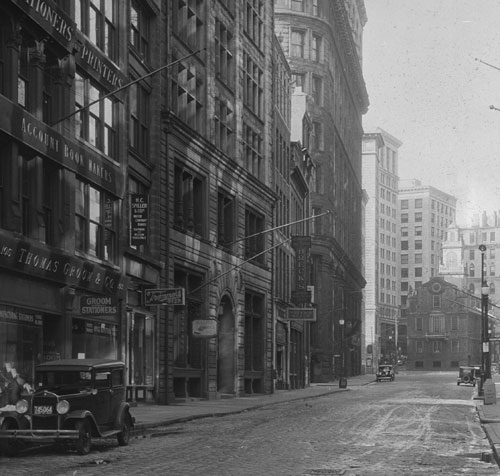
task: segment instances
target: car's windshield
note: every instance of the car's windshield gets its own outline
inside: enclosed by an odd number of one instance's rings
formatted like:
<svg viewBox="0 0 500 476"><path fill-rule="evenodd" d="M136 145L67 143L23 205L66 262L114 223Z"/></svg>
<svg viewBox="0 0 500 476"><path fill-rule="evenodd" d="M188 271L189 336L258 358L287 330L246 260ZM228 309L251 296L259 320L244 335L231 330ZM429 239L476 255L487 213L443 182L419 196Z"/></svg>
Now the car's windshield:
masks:
<svg viewBox="0 0 500 476"><path fill-rule="evenodd" d="M37 387L58 387L62 386L83 387L89 387L91 384L91 373L87 371L56 371L53 370L49 371L41 371L37 373L36 384L37 382Z"/></svg>

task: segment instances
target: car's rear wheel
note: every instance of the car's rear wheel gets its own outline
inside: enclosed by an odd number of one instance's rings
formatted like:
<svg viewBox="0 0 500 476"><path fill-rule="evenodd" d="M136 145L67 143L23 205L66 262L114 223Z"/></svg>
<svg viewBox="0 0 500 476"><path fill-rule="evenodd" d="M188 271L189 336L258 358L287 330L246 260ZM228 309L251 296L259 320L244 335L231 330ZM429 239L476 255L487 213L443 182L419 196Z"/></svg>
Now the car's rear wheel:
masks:
<svg viewBox="0 0 500 476"><path fill-rule="evenodd" d="M130 439L130 435L132 424L131 418L129 414L127 413L124 417L123 419L121 432L117 434L117 438L119 446L127 446L129 443Z"/></svg>
<svg viewBox="0 0 500 476"><path fill-rule="evenodd" d="M76 421L75 429L78 431L78 438L76 442L76 448L77 452L81 455L86 455L90 453L91 445L92 444L91 437L91 427L89 422L87 419Z"/></svg>
<svg viewBox="0 0 500 476"><path fill-rule="evenodd" d="M14 439L0 439L0 452L7 456L16 456L21 448L20 443ZM16 422L12 420L6 420L2 423L1 428L3 430L12 430L19 428Z"/></svg>

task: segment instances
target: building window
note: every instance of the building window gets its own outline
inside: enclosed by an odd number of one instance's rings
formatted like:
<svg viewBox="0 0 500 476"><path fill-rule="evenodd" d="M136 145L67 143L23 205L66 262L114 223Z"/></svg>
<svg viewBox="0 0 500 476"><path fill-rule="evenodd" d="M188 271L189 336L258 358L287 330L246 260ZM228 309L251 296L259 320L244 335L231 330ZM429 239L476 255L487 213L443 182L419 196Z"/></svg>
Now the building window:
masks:
<svg viewBox="0 0 500 476"><path fill-rule="evenodd" d="M219 189L218 196L218 215L217 219L218 231L217 229L218 237L218 244L224 247L228 247L234 242L235 222L235 201L233 196Z"/></svg>
<svg viewBox="0 0 500 476"><path fill-rule="evenodd" d="M149 132L150 110L150 91L144 87L142 83L135 83L129 87L130 128L129 138L130 146L140 155L144 158L148 158L149 146Z"/></svg>
<svg viewBox="0 0 500 476"><path fill-rule="evenodd" d="M261 264L266 260L263 252L265 248L265 241L263 233L265 221L264 216L248 208L245 211L245 237L250 237L245 240L245 259L250 259Z"/></svg>
<svg viewBox="0 0 500 476"><path fill-rule="evenodd" d="M192 66L179 62L171 67L171 93L170 98L172 111L184 122L193 129L202 134L205 130L204 105L203 101L205 92L205 86L204 75L201 74ZM173 58L174 62L178 58Z"/></svg>
<svg viewBox="0 0 500 476"><path fill-rule="evenodd" d="M436 335L440 335L444 334L445 327L444 326L444 316L440 315L436 315L438 316L430 316L430 330L431 334Z"/></svg>
<svg viewBox="0 0 500 476"><path fill-rule="evenodd" d="M494 249L493 247L489 249L489 255L490 259L495 259L496 256L495 251L495 247Z"/></svg>
<svg viewBox="0 0 500 476"><path fill-rule="evenodd" d="M323 125L320 121L316 121L314 123L313 121L313 126L314 148L319 151L323 150L324 145L323 130Z"/></svg>
<svg viewBox="0 0 500 476"><path fill-rule="evenodd" d="M301 73L292 73L291 78L291 84L293 88L301 88L303 92L304 91L305 85L305 74Z"/></svg>
<svg viewBox="0 0 500 476"><path fill-rule="evenodd" d="M475 258L475 251L474 249L470 249L469 252L469 258L470 260L474 260Z"/></svg>
<svg viewBox="0 0 500 476"><path fill-rule="evenodd" d="M422 222L422 212L415 212L414 218L415 220L415 222Z"/></svg>
<svg viewBox="0 0 500 476"><path fill-rule="evenodd" d="M435 341L432 343L433 353L441 353L442 351L442 342L440 341ZM436 366L435 364L434 366Z"/></svg>
<svg viewBox="0 0 500 476"><path fill-rule="evenodd" d="M403 278L407 278L408 276L408 268L401 268L401 277Z"/></svg>
<svg viewBox="0 0 500 476"><path fill-rule="evenodd" d="M313 10L313 15L317 17L321 17L322 15L322 6L323 0L313 0L312 4Z"/></svg>
<svg viewBox="0 0 500 476"><path fill-rule="evenodd" d="M451 343L451 352L454 353L459 353L459 341L457 340L452 340Z"/></svg>
<svg viewBox="0 0 500 476"><path fill-rule="evenodd" d="M174 271L174 280L175 286L184 288L186 292L186 306L175 306L173 312L172 350L175 367L182 368L202 369L202 362L204 345L203 340L193 336L192 331L193 321L203 317L202 313L204 298L202 291L203 275L177 268Z"/></svg>
<svg viewBox="0 0 500 476"><path fill-rule="evenodd" d="M322 48L322 37L318 35L313 34L312 37L312 60L318 62L322 61L321 60Z"/></svg>
<svg viewBox="0 0 500 476"><path fill-rule="evenodd" d="M415 199L415 208L417 209L422 208L422 199Z"/></svg>
<svg viewBox="0 0 500 476"><path fill-rule="evenodd" d="M227 154L230 154L233 150L233 125L234 121L233 116L233 111L228 102L217 98L215 100L215 112L214 117L215 131L215 145Z"/></svg>
<svg viewBox="0 0 500 476"><path fill-rule="evenodd" d="M116 60L116 53L118 42L118 36L116 26L116 12L114 0L75 0L75 21L78 28L100 49L112 60Z"/></svg>
<svg viewBox="0 0 500 476"><path fill-rule="evenodd" d="M204 17L204 0L173 0L172 14L173 18L172 22L174 34L177 36L194 51L202 48L204 41L204 36L205 26L203 21Z"/></svg>
<svg viewBox="0 0 500 476"><path fill-rule="evenodd" d="M244 24L245 32L259 48L262 48L263 40L263 24L264 4L263 0L246 0L246 8L244 11Z"/></svg>
<svg viewBox="0 0 500 476"><path fill-rule="evenodd" d="M439 295L433 295L433 308L441 308L441 296Z"/></svg>
<svg viewBox="0 0 500 476"><path fill-rule="evenodd" d="M407 199L403 199L402 201L401 199L401 209L403 210L408 209L409 205L409 203Z"/></svg>
<svg viewBox="0 0 500 476"><path fill-rule="evenodd" d="M408 223L408 213L402 213L401 216L401 223Z"/></svg>
<svg viewBox="0 0 500 476"><path fill-rule="evenodd" d="M294 11L304 12L304 0L291 0L291 9Z"/></svg>
<svg viewBox="0 0 500 476"><path fill-rule="evenodd" d="M415 250L421 250L422 248L422 240L415 240L414 244L415 246Z"/></svg>
<svg viewBox="0 0 500 476"><path fill-rule="evenodd" d="M250 55L245 52L243 54L244 76L245 76L243 96L245 106L246 106L261 119L263 118L263 72L253 60Z"/></svg>
<svg viewBox="0 0 500 476"><path fill-rule="evenodd" d="M230 88L234 88L234 65L232 49L233 51L233 35L220 20L216 19L215 30L215 50L216 54L215 63L215 71L218 78L221 81Z"/></svg>
<svg viewBox="0 0 500 476"><path fill-rule="evenodd" d="M100 150L111 158L115 158L116 154L116 144L115 103L108 97L98 101L101 97L105 96L105 91L101 90L88 79L76 73L75 78L75 109L80 111L76 114L75 128L76 136L81 138Z"/></svg>
<svg viewBox="0 0 500 476"><path fill-rule="evenodd" d="M247 171L256 177L261 178L263 163L263 142L261 134L244 123L243 128L242 147L243 145L243 155Z"/></svg>
<svg viewBox="0 0 500 476"><path fill-rule="evenodd" d="M150 34L149 23L150 21L149 14L141 3L137 0L132 0L130 7L130 42L135 49L144 59L149 60L149 50Z"/></svg>
<svg viewBox="0 0 500 476"><path fill-rule="evenodd" d="M415 342L416 346L416 353L418 354L422 354L423 352L424 347L423 345L423 341L417 341Z"/></svg>
<svg viewBox="0 0 500 476"><path fill-rule="evenodd" d="M176 164L175 171L175 193L174 214L175 226L182 231L193 233L201 237L204 235L205 213L205 204L204 179L185 168Z"/></svg>
<svg viewBox="0 0 500 476"><path fill-rule="evenodd" d="M422 236L422 227L420 226L415 226L415 236Z"/></svg>
<svg viewBox="0 0 500 476"><path fill-rule="evenodd" d="M77 179L77 185L75 189L75 245L76 249L82 252L99 258L107 261L116 262L116 214L117 204L115 200L104 192L97 189L91 185Z"/></svg>
<svg viewBox="0 0 500 476"><path fill-rule="evenodd" d="M408 250L409 248L409 242L406 240L402 241L401 242L401 250Z"/></svg>
<svg viewBox="0 0 500 476"><path fill-rule="evenodd" d="M304 58L305 38L305 32L302 30L291 30L291 45L290 52L292 57Z"/></svg>
<svg viewBox="0 0 500 476"><path fill-rule="evenodd" d="M490 240L491 242L495 242L495 232L490 232Z"/></svg>
<svg viewBox="0 0 500 476"><path fill-rule="evenodd" d="M403 237L407 237L408 235L408 227L401 227L401 236Z"/></svg>
<svg viewBox="0 0 500 476"><path fill-rule="evenodd" d="M495 293L495 284L494 282L490 282L489 288L491 289L489 291L490 295L494 295Z"/></svg>
<svg viewBox="0 0 500 476"><path fill-rule="evenodd" d="M414 262L417 264L421 264L423 261L423 257L422 253L416 253L414 256Z"/></svg>
<svg viewBox="0 0 500 476"><path fill-rule="evenodd" d="M245 318L244 341L244 367L245 371L262 371L264 368L264 354L265 352L264 335L265 300L263 295L250 292L245 292ZM246 388L246 393L262 392L262 388L256 387L254 382L250 384L251 388Z"/></svg>
<svg viewBox="0 0 500 476"><path fill-rule="evenodd" d="M313 76L312 85L312 93L313 99L316 104L316 105L321 106L322 104L323 92L323 81L321 77L317 76Z"/></svg>
<svg viewBox="0 0 500 476"><path fill-rule="evenodd" d="M417 267L414 269L415 275L415 277L422 277L422 269L421 267Z"/></svg>
<svg viewBox="0 0 500 476"><path fill-rule="evenodd" d="M475 268L474 263L471 262L469 265L469 277L474 277L475 275Z"/></svg>

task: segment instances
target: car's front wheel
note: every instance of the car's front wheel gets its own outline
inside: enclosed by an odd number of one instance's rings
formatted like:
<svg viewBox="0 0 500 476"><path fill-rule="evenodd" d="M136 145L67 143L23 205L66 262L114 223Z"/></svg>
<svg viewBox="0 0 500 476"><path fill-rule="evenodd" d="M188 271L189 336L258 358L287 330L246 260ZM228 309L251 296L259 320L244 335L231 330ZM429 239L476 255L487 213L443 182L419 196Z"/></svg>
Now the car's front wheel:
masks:
<svg viewBox="0 0 500 476"><path fill-rule="evenodd" d="M78 438L76 442L76 448L77 452L81 455L86 455L90 453L91 445L92 444L91 437L91 427L89 421L86 419L77 421L75 428L78 433Z"/></svg>
<svg viewBox="0 0 500 476"><path fill-rule="evenodd" d="M129 444L131 428L132 427L132 423L130 415L128 413L124 416L122 424L121 432L117 434L117 438L119 446L126 446Z"/></svg>
<svg viewBox="0 0 500 476"><path fill-rule="evenodd" d="M0 452L7 456L16 456L21 448L20 447L20 443L13 438L11 439L0 439ZM10 430L17 429L17 425L15 421L6 419L1 426L1 430Z"/></svg>

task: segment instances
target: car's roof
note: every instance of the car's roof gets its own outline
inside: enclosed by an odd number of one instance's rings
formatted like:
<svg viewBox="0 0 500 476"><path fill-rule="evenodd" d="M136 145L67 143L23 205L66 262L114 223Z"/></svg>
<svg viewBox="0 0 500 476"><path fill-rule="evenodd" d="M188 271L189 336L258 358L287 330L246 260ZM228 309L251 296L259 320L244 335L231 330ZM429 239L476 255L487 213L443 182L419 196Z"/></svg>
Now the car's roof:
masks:
<svg viewBox="0 0 500 476"><path fill-rule="evenodd" d="M47 361L37 366L37 370L66 370L89 371L93 368L97 368L102 369L119 367L123 368L125 364L120 361L109 359L64 359L60 360Z"/></svg>

